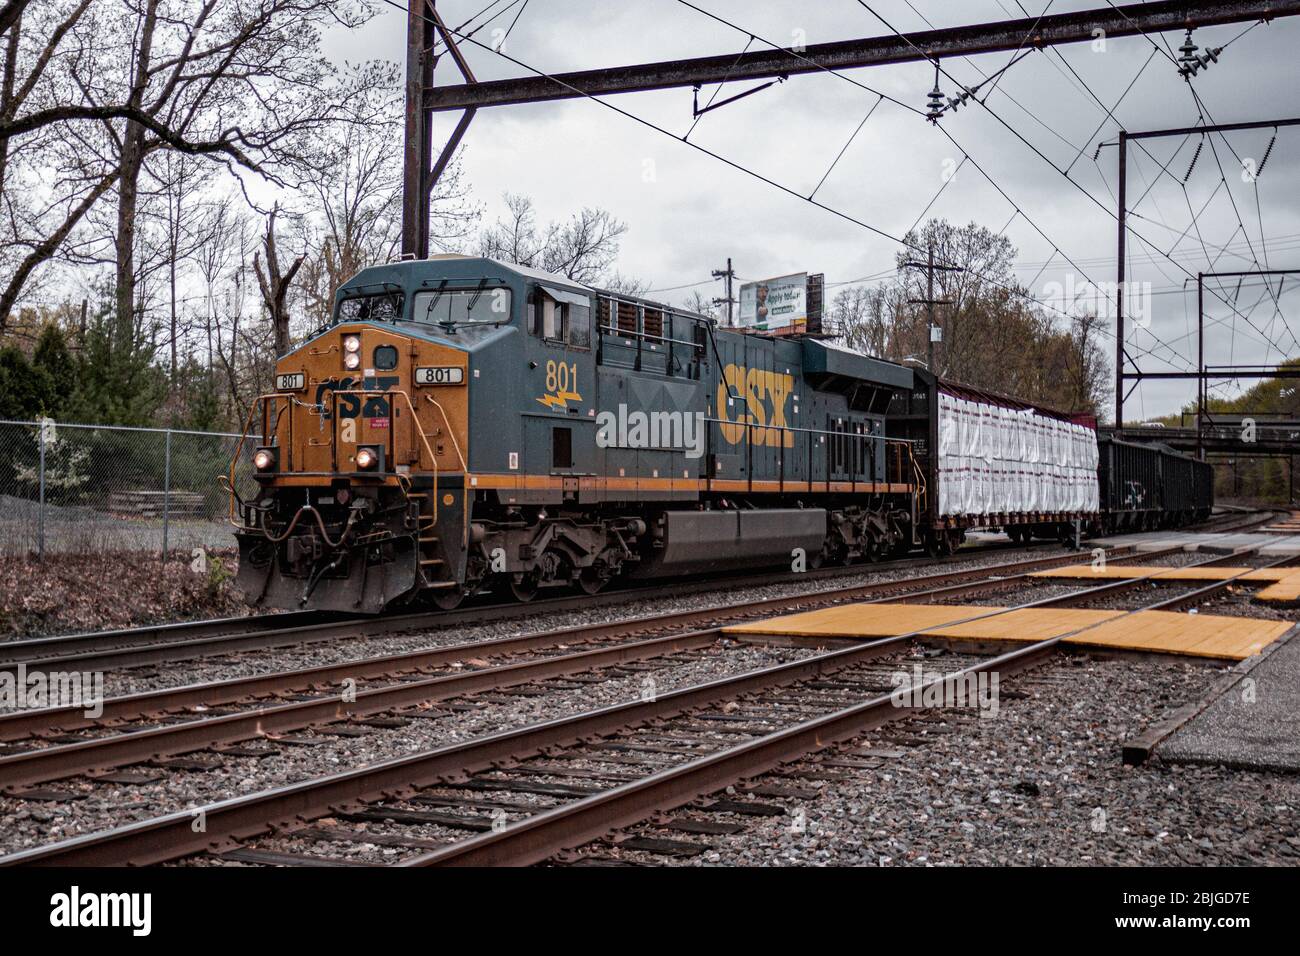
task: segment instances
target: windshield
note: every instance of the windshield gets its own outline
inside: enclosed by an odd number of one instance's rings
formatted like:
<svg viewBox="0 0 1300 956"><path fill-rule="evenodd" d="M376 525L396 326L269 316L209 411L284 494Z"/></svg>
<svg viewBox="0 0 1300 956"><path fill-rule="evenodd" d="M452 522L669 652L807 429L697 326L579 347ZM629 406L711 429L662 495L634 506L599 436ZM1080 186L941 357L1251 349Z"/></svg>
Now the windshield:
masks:
<svg viewBox="0 0 1300 956"><path fill-rule="evenodd" d="M401 319L404 302L404 295L400 290L348 298L338 303L337 322L360 321L395 321Z"/></svg>
<svg viewBox="0 0 1300 956"><path fill-rule="evenodd" d="M506 323L511 319L511 291L507 288L498 286L488 289L456 289L421 291L415 295L412 319L418 322L443 325Z"/></svg>

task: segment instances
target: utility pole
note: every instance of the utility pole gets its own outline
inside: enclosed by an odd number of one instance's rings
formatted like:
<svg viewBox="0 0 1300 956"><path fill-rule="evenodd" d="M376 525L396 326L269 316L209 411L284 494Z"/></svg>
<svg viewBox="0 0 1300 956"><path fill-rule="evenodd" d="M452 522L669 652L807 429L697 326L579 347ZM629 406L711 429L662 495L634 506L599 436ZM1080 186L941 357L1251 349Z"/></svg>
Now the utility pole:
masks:
<svg viewBox="0 0 1300 956"><path fill-rule="evenodd" d="M714 270L711 274L714 279L725 279L725 298L715 298L711 301L716 305L726 304L727 328L734 328L733 315L733 306L735 302L733 295L733 282L735 275L730 256L727 261L727 266L725 270Z"/></svg>
<svg viewBox="0 0 1300 956"><path fill-rule="evenodd" d="M402 258L425 259L429 253L429 221L432 192L453 156L476 112L474 108L466 108L437 158L433 157L432 114L429 100L434 91L433 80L437 57L434 47L436 35L442 37L447 52L464 80L466 89L473 88L478 82L455 40L436 9L434 0L410 0L408 8L402 213Z"/></svg>
<svg viewBox="0 0 1300 956"><path fill-rule="evenodd" d="M942 340L942 329L936 322L935 305L952 305L951 300L935 300L934 295L934 275L936 271L958 272L965 271L962 267L939 264L935 264L933 242L928 242L928 253L926 262L908 260L903 263L903 267L919 268L926 270L926 299L908 299L910 305L925 305L927 309L927 334L928 338L927 369L932 375L939 375L935 366L935 343Z"/></svg>

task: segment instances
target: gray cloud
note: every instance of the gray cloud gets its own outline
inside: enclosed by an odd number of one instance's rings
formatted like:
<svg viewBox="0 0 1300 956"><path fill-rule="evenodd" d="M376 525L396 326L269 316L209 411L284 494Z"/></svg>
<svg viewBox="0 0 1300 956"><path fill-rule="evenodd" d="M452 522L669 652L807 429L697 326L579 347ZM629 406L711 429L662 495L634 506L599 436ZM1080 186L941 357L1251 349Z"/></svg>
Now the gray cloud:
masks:
<svg viewBox="0 0 1300 956"><path fill-rule="evenodd" d="M1115 114L1129 131L1190 125L1198 120L1198 104L1167 58L1156 53L1128 94L1124 92L1153 52L1147 38L1113 38L1100 53L1083 44L1030 54L1001 77L985 108L972 103L941 120L955 144L917 115L887 101L879 106L817 192L817 199L898 237L910 227L943 184L944 164L968 153L1023 212L1006 231L1019 250L1017 275L1041 296L1049 283L1115 280L1116 150L1107 147L1092 161L1098 141L1113 141L1117 125L1079 84L1074 70L1107 108L1124 97ZM702 281L730 255L742 277L756 278L803 270L825 272L832 283L890 269L899 246L586 100L480 111L467 137L466 172L492 214L506 189L533 196L542 217L562 217L577 205L603 205L630 224L619 268L660 288ZM1300 158L1300 127L1281 131L1264 173L1255 184L1242 183L1237 156L1259 158L1273 133L1269 129L1215 137L1222 173L1207 144L1185 189L1181 181L1195 144L1159 139L1131 152L1129 190L1136 228L1158 251L1130 241L1131 279L1152 285L1151 329L1135 332L1134 352L1171 341L1181 355L1174 368L1194 357L1195 296L1177 292L1191 272L1252 267L1255 259L1278 268L1295 264L1300 243L1300 199L1294 185ZM811 192L877 97L834 75L802 75L703 117L690 140L803 193ZM543 70L558 71L739 51L747 38L673 0L621 4L591 0L531 0L505 51ZM1295 89L1294 54L1300 23L1286 19L1252 30L1193 83L1215 122L1280 117ZM810 43L886 32L857 2L701 0L699 5L777 43L790 44L799 29ZM1210 296L1209 362L1277 362L1280 351L1300 355L1300 346L1267 300L1244 322L1212 324L1232 312ZM1016 210L968 161L930 209L930 215L1001 229ZM333 56L401 58L404 18L390 9L359 35L330 38ZM922 110L935 73L924 63L849 72L852 78ZM613 97L614 104L681 135L692 125L690 89ZM948 3L912 0L940 27L1022 15L1013 0ZM1133 413L1151 416L1172 411L1195 394L1191 383L1145 383L1130 401ZM1006 65L1010 53L945 62L945 68L968 86ZM524 71L479 48L466 51L480 78L521 75ZM903 0L872 4L900 30L925 27ZM483 6L485 0L446 0L438 6L449 23L459 23ZM1245 23L1197 31L1198 45L1222 45L1245 28ZM1052 14L1102 5L1086 0L1051 4ZM1183 35L1170 33L1153 38L1176 52ZM436 81L458 81L445 60ZM1196 228L1189 213L1210 201ZM1079 189L1048 164L1070 169ZM1283 309L1293 308L1300 297L1284 292ZM441 116L437 128L445 134L455 117ZM1148 371L1171 367L1143 357ZM1261 289L1240 298L1245 312ZM1045 0L1023 1L1036 14ZM680 302L688 290L664 295Z"/></svg>

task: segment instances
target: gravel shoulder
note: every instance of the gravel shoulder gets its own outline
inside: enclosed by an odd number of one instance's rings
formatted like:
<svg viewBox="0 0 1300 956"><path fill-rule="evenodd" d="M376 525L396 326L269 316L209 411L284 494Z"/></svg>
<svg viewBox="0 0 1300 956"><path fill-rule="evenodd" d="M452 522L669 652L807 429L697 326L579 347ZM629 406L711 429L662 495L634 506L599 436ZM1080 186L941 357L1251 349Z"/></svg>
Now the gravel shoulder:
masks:
<svg viewBox="0 0 1300 956"><path fill-rule="evenodd" d="M621 851L616 847L588 847L582 852L659 865L1189 865L1294 865L1300 861L1300 776L1152 763L1137 768L1121 764L1121 743L1204 691L1220 672L1181 661L1107 660L1063 656L1054 664L1003 682L1000 714L983 720L968 712L943 711L928 729L921 718L909 718L854 741L848 751L874 751L876 768L844 772L842 781L799 781L819 792L813 800L763 800L786 806L785 815L760 819L713 815L709 818L745 824L740 834L711 838L709 850L684 861ZM630 835L664 835L644 826L626 831Z"/></svg>

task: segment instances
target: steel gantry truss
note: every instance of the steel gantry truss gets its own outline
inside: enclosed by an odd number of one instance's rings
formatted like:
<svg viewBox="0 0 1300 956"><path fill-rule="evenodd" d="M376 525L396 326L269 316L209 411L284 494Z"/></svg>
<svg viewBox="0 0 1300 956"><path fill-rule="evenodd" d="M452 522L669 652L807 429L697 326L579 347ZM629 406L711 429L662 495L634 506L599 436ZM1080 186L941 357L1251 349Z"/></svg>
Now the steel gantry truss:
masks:
<svg viewBox="0 0 1300 956"><path fill-rule="evenodd" d="M1240 272L1205 272L1197 275L1198 355L1197 371L1184 372L1147 372L1142 370L1126 350L1125 325L1127 214L1127 148L1130 141L1176 136L1203 135L1253 129L1286 127L1300 125L1300 117L1206 125L1139 132L1120 131L1118 139L1117 290L1116 297L1115 420L1117 429L1123 430L1123 408L1128 395L1144 379L1169 379L1196 380L1198 384L1198 433L1197 450L1203 452L1200 433L1205 408L1207 383L1210 379L1237 378L1300 377L1300 373L1287 369L1264 370L1254 367L1222 366L1207 370L1204 353L1204 279L1209 278L1286 275L1300 270L1256 270ZM1127 393L1124 387L1126 381L1132 381L1132 386Z"/></svg>
<svg viewBox="0 0 1300 956"><path fill-rule="evenodd" d="M1167 0L1107 6L1091 10L817 44L794 49L753 50L739 55L713 56L478 82L456 43L458 39L493 49L446 27L431 0L408 0L408 23L402 255L422 258L428 255L429 197L478 108L676 88L922 61L938 62L944 58L1093 41L1100 33L1115 37L1300 15L1300 0ZM435 38L440 37L465 82L434 88ZM464 111L443 148L435 157L432 151L432 117L437 112Z"/></svg>

